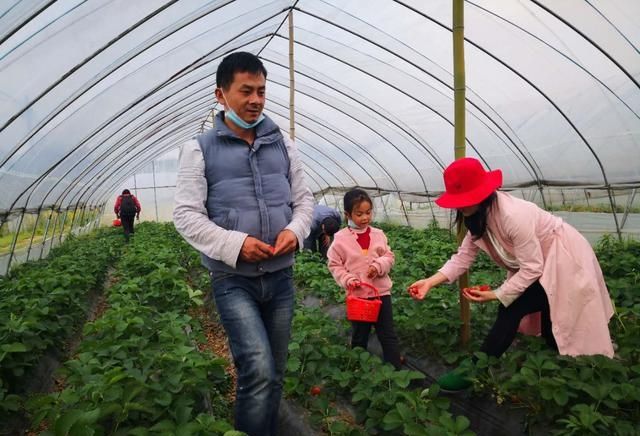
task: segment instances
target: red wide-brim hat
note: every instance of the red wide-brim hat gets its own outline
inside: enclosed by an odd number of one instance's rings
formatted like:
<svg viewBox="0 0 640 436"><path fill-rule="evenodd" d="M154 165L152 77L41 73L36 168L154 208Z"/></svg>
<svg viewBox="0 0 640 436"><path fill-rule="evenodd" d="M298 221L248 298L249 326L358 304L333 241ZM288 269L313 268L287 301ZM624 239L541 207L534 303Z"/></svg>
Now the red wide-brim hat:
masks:
<svg viewBox="0 0 640 436"><path fill-rule="evenodd" d="M445 208L460 208L473 206L479 204L500 187L503 179L501 170L486 171L478 160L474 158L462 158L453 162L445 169L444 174L445 192L435 201L438 206Z"/></svg>

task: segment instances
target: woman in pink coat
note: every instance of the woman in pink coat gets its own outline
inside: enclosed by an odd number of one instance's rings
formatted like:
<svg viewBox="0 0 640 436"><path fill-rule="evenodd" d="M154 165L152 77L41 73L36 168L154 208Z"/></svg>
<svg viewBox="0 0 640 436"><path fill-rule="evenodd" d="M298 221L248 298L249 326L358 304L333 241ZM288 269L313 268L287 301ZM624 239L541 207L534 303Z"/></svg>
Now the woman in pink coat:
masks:
<svg viewBox="0 0 640 436"><path fill-rule="evenodd" d="M477 159L463 157L445 168L444 177L446 192L435 201L440 207L458 209L457 221L463 220L468 231L456 254L435 274L410 286L409 293L415 299L423 299L430 289L444 282L452 283L472 265L477 253L481 250L487 253L498 265L507 270L507 280L496 290L470 290L463 294L468 300L481 303L496 300L500 302L497 317L480 350L497 358L510 346L519 328L522 333L542 335L550 347L558 350L560 354L573 356L601 354L612 358L613 348L607 323L613 314L611 300L598 262L590 244L579 232L559 218L541 209L532 203L496 190L503 184L501 170L485 171ZM467 388L471 384L455 371L437 380L444 389L457 390Z"/></svg>

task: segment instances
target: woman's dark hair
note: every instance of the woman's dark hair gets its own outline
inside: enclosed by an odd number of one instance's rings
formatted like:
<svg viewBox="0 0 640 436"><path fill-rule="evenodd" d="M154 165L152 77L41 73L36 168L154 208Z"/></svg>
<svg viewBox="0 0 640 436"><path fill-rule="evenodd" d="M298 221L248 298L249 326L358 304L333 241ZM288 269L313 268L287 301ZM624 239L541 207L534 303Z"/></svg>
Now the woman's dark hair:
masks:
<svg viewBox="0 0 640 436"><path fill-rule="evenodd" d="M130 195L130 191L129 189L125 189L122 191L122 195Z"/></svg>
<svg viewBox="0 0 640 436"><path fill-rule="evenodd" d="M457 211L456 218L456 223L459 229L463 222L472 235L474 241L482 238L486 232L487 224L487 217L490 210L496 201L497 197L496 191L492 193L492 194L480 203L478 205L478 210L472 215L465 217L460 210Z"/></svg>
<svg viewBox="0 0 640 436"><path fill-rule="evenodd" d="M329 236L333 236L340 228L340 224L335 218L331 217L327 217L321 223L324 230L324 233L328 235Z"/></svg>
<svg viewBox="0 0 640 436"><path fill-rule="evenodd" d="M262 74L266 80L267 74L266 69L260 59L254 54L247 52L235 52L225 57L218 66L216 76L216 81L217 87L226 90L230 87L233 82L235 73L239 73L248 72L252 74Z"/></svg>
<svg viewBox="0 0 640 436"><path fill-rule="evenodd" d="M373 202L369 196L364 190L355 188L345 193L344 198L344 211L351 214L354 208L362 202L366 201L373 205Z"/></svg>

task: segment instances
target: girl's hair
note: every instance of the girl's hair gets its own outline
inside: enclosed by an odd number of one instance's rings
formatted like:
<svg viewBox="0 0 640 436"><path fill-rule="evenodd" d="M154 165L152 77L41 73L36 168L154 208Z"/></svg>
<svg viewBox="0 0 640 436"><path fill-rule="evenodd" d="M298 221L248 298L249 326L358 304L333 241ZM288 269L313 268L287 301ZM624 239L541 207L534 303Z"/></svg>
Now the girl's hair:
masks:
<svg viewBox="0 0 640 436"><path fill-rule="evenodd" d="M122 195L130 195L130 191L129 189L125 189L122 191Z"/></svg>
<svg viewBox="0 0 640 436"><path fill-rule="evenodd" d="M463 222L464 222L468 229L471 233L474 241L482 238L486 232L487 224L487 217L489 212L495 203L497 198L496 192L494 192L480 203L478 205L478 210L472 215L466 218L459 209L457 212L455 221L459 229Z"/></svg>
<svg viewBox="0 0 640 436"><path fill-rule="evenodd" d="M364 190L355 188L345 193L343 203L344 211L351 214L354 208L362 202L366 201L373 205L371 198L369 196Z"/></svg>

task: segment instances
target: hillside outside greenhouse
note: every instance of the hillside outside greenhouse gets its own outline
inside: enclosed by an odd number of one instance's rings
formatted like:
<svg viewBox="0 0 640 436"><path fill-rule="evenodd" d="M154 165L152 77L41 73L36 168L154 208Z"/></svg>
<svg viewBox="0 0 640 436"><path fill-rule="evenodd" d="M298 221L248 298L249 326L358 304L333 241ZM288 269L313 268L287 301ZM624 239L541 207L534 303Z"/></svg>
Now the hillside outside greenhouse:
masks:
<svg viewBox="0 0 640 436"><path fill-rule="evenodd" d="M0 0L0 435L218 435L223 436L640 435L640 122L640 1L626 0Z"/></svg>

